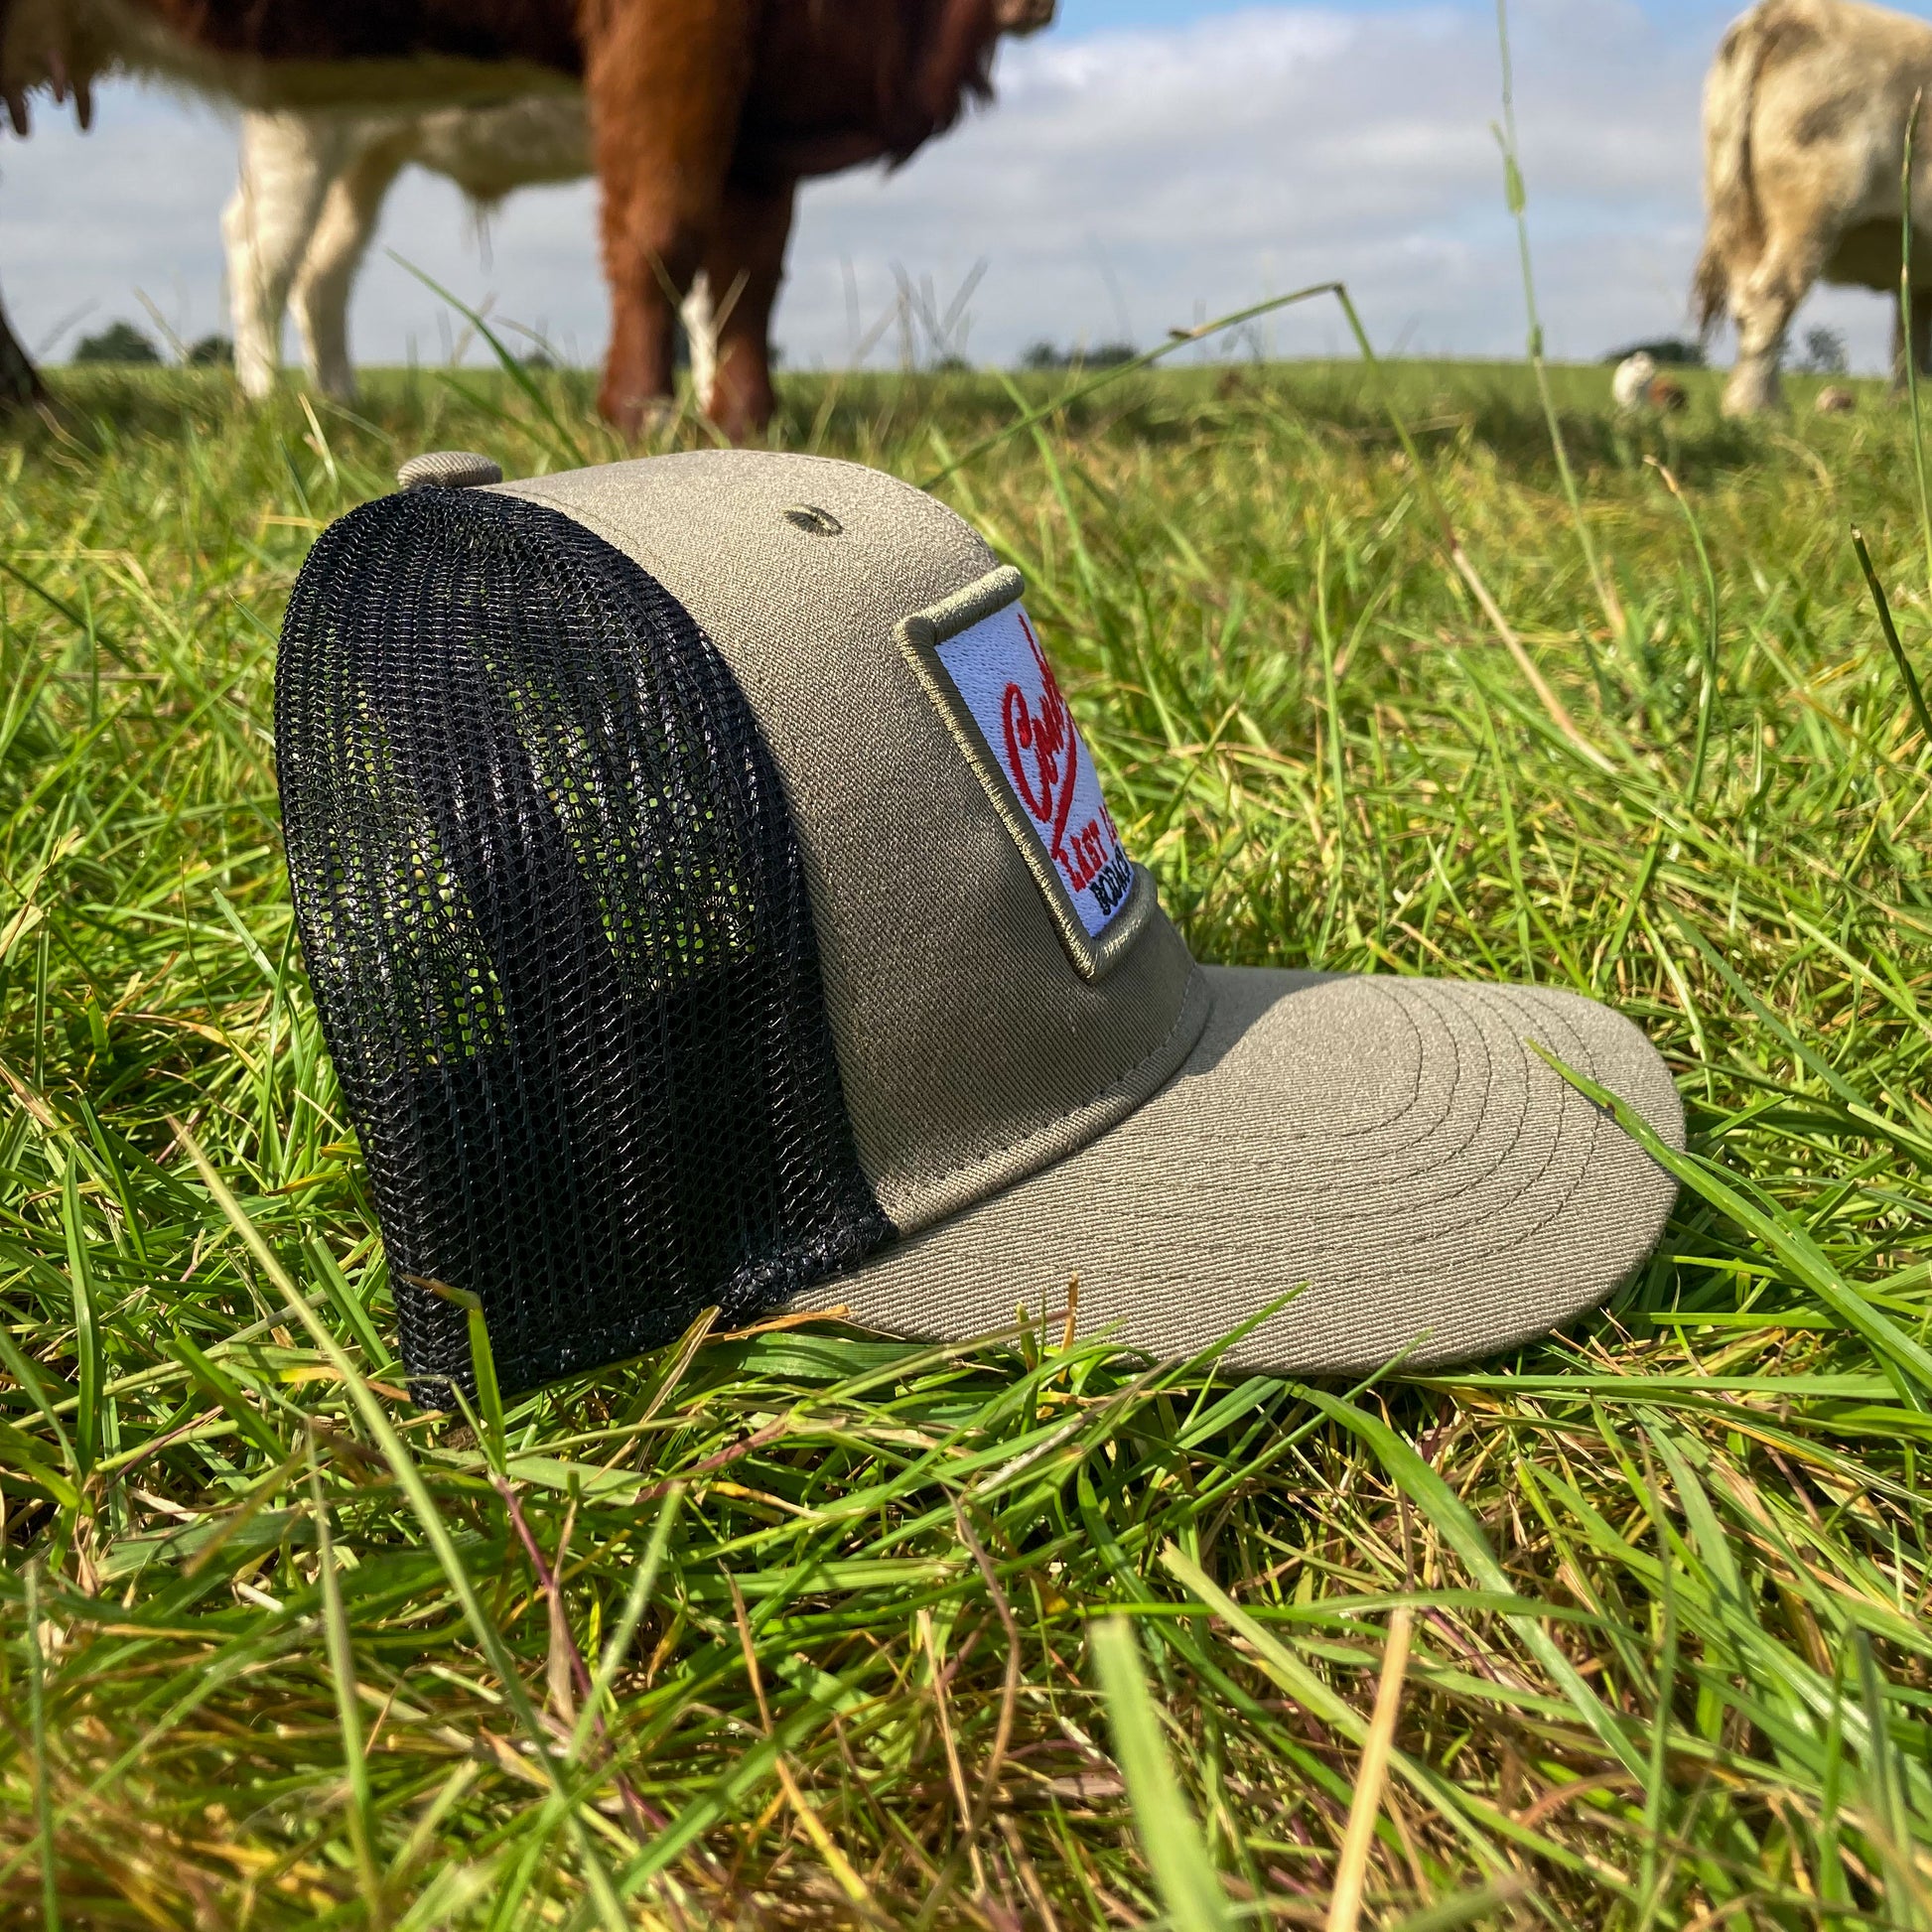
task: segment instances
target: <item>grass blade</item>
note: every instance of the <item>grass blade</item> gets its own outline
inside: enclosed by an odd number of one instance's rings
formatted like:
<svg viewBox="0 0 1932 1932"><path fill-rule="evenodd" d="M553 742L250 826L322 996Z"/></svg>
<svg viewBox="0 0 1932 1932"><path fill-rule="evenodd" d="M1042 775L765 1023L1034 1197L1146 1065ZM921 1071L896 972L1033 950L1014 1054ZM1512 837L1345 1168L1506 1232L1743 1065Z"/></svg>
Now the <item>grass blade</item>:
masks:
<svg viewBox="0 0 1932 1932"><path fill-rule="evenodd" d="M614 1681L623 1667L638 1624L651 1599L685 1493L683 1484L673 1482L659 1502L644 1555L634 1571L621 1615L602 1653L575 1725L565 1756L574 1764L580 1757L594 1727L598 1725Z"/></svg>
<svg viewBox="0 0 1932 1932"><path fill-rule="evenodd" d="M1585 1096L1608 1112L1651 1158L1704 1199L1718 1207L1776 1254L1831 1311L1871 1345L1878 1359L1894 1374L1902 1396L1918 1405L1932 1390L1932 1353L1846 1282L1809 1236L1780 1216L1763 1210L1727 1181L1710 1163L1669 1147L1633 1108L1531 1041L1532 1048Z"/></svg>
<svg viewBox="0 0 1932 1932"><path fill-rule="evenodd" d="M587 468L590 458L556 412L550 400L524 364L489 327L482 314L464 302L403 256L389 249L390 258L463 317L488 345L500 369L524 396L549 431L559 455L571 468Z"/></svg>
<svg viewBox="0 0 1932 1932"><path fill-rule="evenodd" d="M1374 1709L1357 1773L1356 1786L1337 1865L1325 1932L1355 1932L1360 1920L1367 1862L1380 1809L1407 1666L1413 1626L1413 1611L1404 1605L1391 1613Z"/></svg>
<svg viewBox="0 0 1932 1932"><path fill-rule="evenodd" d="M25 1574L25 1606L29 1668L29 1703L30 1734L34 1759L33 1776L35 1825L38 1841L42 1921L49 1932L60 1932L61 1918L46 1710L45 1663L41 1634L41 1572L39 1562L29 1562Z"/></svg>
<svg viewBox="0 0 1932 1932"><path fill-rule="evenodd" d="M75 1448L82 1476L94 1465L102 1439L101 1394L103 1379L102 1347L96 1312L96 1300L80 1211L76 1163L70 1157L64 1162L62 1183L63 1218L72 1292L78 1399L75 1415Z"/></svg>
<svg viewBox="0 0 1932 1932"><path fill-rule="evenodd" d="M1527 202L1516 132L1512 63L1506 0L1496 0L1503 121L1496 134L1504 165L1506 206L1517 230L1520 272L1528 327L1527 350L1552 449L1586 568L1612 636L1624 630L1623 613L1599 561L1559 421L1546 362L1544 338L1537 302L1527 219Z"/></svg>
<svg viewBox="0 0 1932 1932"><path fill-rule="evenodd" d="M359 1711L356 1658L343 1599L329 1512L312 1435L309 1444L309 1482L318 1548L318 1576L323 1607L324 1632L342 1735L349 1793L348 1822L351 1847L369 1925L379 1930L386 1921L386 1908L374 1847L375 1817Z"/></svg>
<svg viewBox="0 0 1932 1932"><path fill-rule="evenodd" d="M1141 1846L1175 1932L1232 1932L1232 1918L1222 1885L1197 1823L1175 1777L1144 1672L1139 1642L1131 1621L1111 1615L1090 1625L1090 1647L1095 1669L1106 1702L1117 1754L1133 1805Z"/></svg>
<svg viewBox="0 0 1932 1932"><path fill-rule="evenodd" d="M1882 635L1905 689L1910 710L1927 747L1932 747L1932 715L1917 676L1898 634L1885 591L1872 563L1862 530L1852 530L1852 543L1877 615Z"/></svg>

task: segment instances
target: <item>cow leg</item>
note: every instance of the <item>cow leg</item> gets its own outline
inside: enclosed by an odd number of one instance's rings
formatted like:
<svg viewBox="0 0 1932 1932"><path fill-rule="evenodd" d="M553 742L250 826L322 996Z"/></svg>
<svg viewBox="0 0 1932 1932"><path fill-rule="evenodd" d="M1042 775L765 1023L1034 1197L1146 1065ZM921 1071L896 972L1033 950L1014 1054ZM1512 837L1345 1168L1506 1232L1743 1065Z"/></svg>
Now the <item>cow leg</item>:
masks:
<svg viewBox="0 0 1932 1932"><path fill-rule="evenodd" d="M328 189L343 161L344 132L320 116L252 111L243 116L238 185L222 215L235 343L236 373L243 393L259 401L272 393L280 363L281 327L293 280L308 246Z"/></svg>
<svg viewBox="0 0 1932 1932"><path fill-rule="evenodd" d="M695 407L702 413L707 407L715 377L717 361L717 316L709 276L702 267L695 276L679 310L688 351L691 392Z"/></svg>
<svg viewBox="0 0 1932 1932"><path fill-rule="evenodd" d="M355 395L355 377L347 341L347 309L353 283L376 227L383 201L402 164L402 154L391 146L366 150L330 184L315 230L294 284L292 302L306 368L313 383L325 394L347 402Z"/></svg>
<svg viewBox="0 0 1932 1932"><path fill-rule="evenodd" d="M584 76L600 185L603 252L612 305L612 338L599 401L602 412L626 436L635 436L673 393L674 310L689 288L718 217L751 71L755 0L660 0L654 5L606 8L593 15Z"/></svg>
<svg viewBox="0 0 1932 1932"><path fill-rule="evenodd" d="M707 391L699 391L703 410L734 443L762 433L770 418L774 402L770 376L769 324L780 284L794 207L794 186L790 183L762 192L736 188L729 190L703 273L712 301L722 306L713 326L715 364Z"/></svg>
<svg viewBox="0 0 1932 1932"><path fill-rule="evenodd" d="M1790 320L1815 278L1815 269L1807 273L1801 266L1768 251L1741 285L1732 288L1730 304L1738 336L1738 356L1724 394L1723 409L1727 416L1747 416L1779 409L1783 404L1778 364Z"/></svg>
<svg viewBox="0 0 1932 1932"><path fill-rule="evenodd" d="M4 309L0 307L0 412L41 402L45 399L45 391L34 364L11 331Z"/></svg>

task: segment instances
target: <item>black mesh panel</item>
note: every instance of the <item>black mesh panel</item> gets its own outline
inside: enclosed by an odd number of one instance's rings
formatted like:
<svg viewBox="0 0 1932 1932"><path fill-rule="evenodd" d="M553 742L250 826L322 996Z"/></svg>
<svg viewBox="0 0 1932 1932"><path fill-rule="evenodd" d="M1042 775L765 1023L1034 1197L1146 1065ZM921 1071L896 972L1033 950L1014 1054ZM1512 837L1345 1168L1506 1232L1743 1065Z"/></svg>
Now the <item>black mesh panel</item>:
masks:
<svg viewBox="0 0 1932 1932"><path fill-rule="evenodd" d="M463 1311L407 1278L444 1282L480 1295L505 1392L621 1359L673 1336L710 1304L734 1321L861 1259L892 1233L859 1167L837 1075L800 859L776 773L742 692L691 617L636 564L566 516L509 496L427 488L365 504L323 534L301 574L284 624L276 687L279 779L296 913L324 1031L365 1152L389 1260L407 1366L425 1400L473 1382Z"/></svg>

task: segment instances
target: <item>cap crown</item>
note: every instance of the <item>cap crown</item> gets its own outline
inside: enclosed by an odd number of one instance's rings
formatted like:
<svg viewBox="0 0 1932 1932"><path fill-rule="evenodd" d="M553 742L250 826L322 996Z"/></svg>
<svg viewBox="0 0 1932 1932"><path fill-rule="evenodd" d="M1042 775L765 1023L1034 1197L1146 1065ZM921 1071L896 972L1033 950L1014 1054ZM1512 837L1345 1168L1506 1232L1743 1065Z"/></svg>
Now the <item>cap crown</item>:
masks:
<svg viewBox="0 0 1932 1932"><path fill-rule="evenodd" d="M1012 798L931 677L933 643L1016 602L1022 584L965 520L920 490L864 467L800 455L719 451L647 459L499 485L500 490L560 509L637 560L694 618L744 690L784 785L811 895L827 1009L860 1162L885 1213L902 1234L927 1224L1081 1145L1129 1113L1177 1066L1205 1023L1208 1001L1188 952L1141 880L1118 941L1082 962L1040 870L1037 839L1016 827Z"/></svg>

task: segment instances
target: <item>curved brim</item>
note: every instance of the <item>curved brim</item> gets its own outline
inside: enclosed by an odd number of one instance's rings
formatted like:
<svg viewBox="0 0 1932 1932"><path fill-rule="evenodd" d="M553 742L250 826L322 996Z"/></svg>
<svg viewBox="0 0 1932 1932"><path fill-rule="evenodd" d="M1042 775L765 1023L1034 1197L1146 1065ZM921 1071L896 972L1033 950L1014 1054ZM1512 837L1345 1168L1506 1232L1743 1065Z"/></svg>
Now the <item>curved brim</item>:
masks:
<svg viewBox="0 0 1932 1932"><path fill-rule="evenodd" d="M1302 1291L1232 1346L1228 1366L1301 1375L1365 1373L1400 1356L1412 1367L1463 1362L1537 1337L1596 1304L1645 1261L1663 1230L1677 1183L1616 1125L1530 1049L1531 1040L1626 1102L1673 1148L1683 1145L1682 1105L1663 1061L1635 1026L1590 1000L1544 988L1207 967L1214 1007L1198 1044L1173 1078L1129 1118L1070 1157L894 1247L857 1273L821 1284L795 1306L844 1307L857 1322L898 1335L959 1340L1063 1308L1076 1278L1079 1333L1107 1332L1162 1359L1201 1352L1290 1291Z"/></svg>

